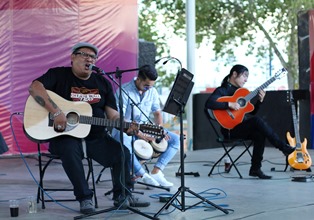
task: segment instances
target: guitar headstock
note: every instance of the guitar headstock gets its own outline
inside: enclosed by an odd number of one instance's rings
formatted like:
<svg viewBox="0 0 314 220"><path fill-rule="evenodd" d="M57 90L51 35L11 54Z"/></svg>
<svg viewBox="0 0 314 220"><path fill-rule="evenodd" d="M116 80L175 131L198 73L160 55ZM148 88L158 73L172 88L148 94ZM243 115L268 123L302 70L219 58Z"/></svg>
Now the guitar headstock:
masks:
<svg viewBox="0 0 314 220"><path fill-rule="evenodd" d="M275 73L274 78L278 79L282 77L288 73L288 71L284 68L283 68L279 70Z"/></svg>
<svg viewBox="0 0 314 220"><path fill-rule="evenodd" d="M153 135L151 136L158 137L162 137L164 133L164 130L162 126L150 124L140 124L139 126L139 130L146 134Z"/></svg>

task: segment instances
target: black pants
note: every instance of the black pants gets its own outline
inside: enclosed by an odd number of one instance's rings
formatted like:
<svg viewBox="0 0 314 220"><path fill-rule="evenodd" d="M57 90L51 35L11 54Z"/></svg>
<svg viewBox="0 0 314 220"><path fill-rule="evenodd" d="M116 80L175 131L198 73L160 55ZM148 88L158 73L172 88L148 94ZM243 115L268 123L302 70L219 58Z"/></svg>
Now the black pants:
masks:
<svg viewBox="0 0 314 220"><path fill-rule="evenodd" d="M88 156L100 164L105 167L113 167L113 198L117 198L122 194L123 186L121 180L122 179L121 172L124 167L124 175L126 190L126 195L130 194L129 189L133 188L130 175L130 169L128 161L130 161L130 154L127 148L125 146L123 152L119 142L118 142L108 135L103 135L100 137L86 139L86 150ZM59 155L61 157L62 165L74 188L74 194L79 202L80 201L92 198L93 194L89 187L84 170L82 159L85 157L82 148L82 140L80 139L69 136L60 136L50 141L49 151L53 154Z"/></svg>
<svg viewBox="0 0 314 220"><path fill-rule="evenodd" d="M222 129L223 135L227 138L242 138L249 139L253 140L253 146L254 144L252 159L251 169L256 170L262 167L261 163L263 159L263 155L265 146L266 137L270 143L278 149L282 149L286 143L279 139L279 137L267 123L259 117L255 116L245 120L241 123L230 130Z"/></svg>

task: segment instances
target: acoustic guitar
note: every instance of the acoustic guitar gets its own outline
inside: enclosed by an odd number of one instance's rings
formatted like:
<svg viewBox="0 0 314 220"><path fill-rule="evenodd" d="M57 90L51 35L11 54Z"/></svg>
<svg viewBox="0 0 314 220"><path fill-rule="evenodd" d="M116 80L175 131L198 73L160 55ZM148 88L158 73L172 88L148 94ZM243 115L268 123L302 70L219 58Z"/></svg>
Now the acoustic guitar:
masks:
<svg viewBox="0 0 314 220"><path fill-rule="evenodd" d="M67 125L65 131L61 132L58 132L54 130L52 115L44 108L37 103L32 96L29 96L26 102L24 113L24 130L29 138L38 141L46 141L54 137L62 135L68 135L79 138L85 138L89 133L92 125L111 127L120 128L120 122L116 120L111 120L104 118L92 117L92 108L89 103L81 101L72 102L65 99L51 91L47 91L49 95L65 114L67 119ZM149 124L136 124L129 122L123 122L123 128L129 128L135 125L141 131L146 134L156 137L161 137L164 132L161 126Z"/></svg>
<svg viewBox="0 0 314 220"><path fill-rule="evenodd" d="M283 75L287 73L286 69L282 67L282 69L275 73L275 75L268 80L263 84L253 91L251 92L245 88L241 88L237 89L233 95L234 96L224 96L217 99L218 102L236 102L240 105L240 109L239 110L227 109L219 109L213 110L213 112L214 116L221 126L227 129L233 129L234 127L242 122L245 115L245 114L250 112L254 110L253 104L249 101L253 98L258 94L259 90L261 90L265 88L277 79L281 77Z"/></svg>
<svg viewBox="0 0 314 220"><path fill-rule="evenodd" d="M289 155L288 156L288 162L291 167L298 170L306 170L310 168L312 163L311 158L307 150L307 140L305 137L303 142L301 143L298 124L298 118L296 112L294 100L293 96L291 91L287 93L289 98L288 101L290 102L292 113L293 122L294 128L295 138L292 138L290 132L288 131L286 135L288 142L291 146L296 147L294 152Z"/></svg>

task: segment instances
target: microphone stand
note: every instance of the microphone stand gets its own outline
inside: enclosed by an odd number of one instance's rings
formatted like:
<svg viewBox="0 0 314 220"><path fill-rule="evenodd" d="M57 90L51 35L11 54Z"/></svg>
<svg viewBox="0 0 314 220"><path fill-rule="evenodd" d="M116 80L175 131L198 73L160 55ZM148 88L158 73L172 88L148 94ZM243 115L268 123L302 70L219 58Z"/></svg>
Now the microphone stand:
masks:
<svg viewBox="0 0 314 220"><path fill-rule="evenodd" d="M132 178L135 178L134 165L134 143L135 139L133 135L132 137L131 142L131 158L132 156L131 161L131 172ZM135 104L134 103L132 99L131 108L131 121L135 120L134 119L133 113L134 105L138 106ZM134 187L133 186L133 191L131 192L136 193L143 194L145 193L141 192L134 191ZM149 185L150 187L150 184L147 184L147 186ZM144 185L146 184L144 183L143 183Z"/></svg>
<svg viewBox="0 0 314 220"><path fill-rule="evenodd" d="M119 106L120 116L119 120L120 126L120 143L122 152L121 159L121 163L124 164L125 162L125 156L123 140L123 121L124 123L123 109L122 90L122 73L127 72L139 70L139 68L132 69L126 70L120 70L117 66L116 71L117 72L112 72L106 73L102 70L100 68L97 72L98 74L103 75L110 75L115 74L116 78L120 79L119 80L119 93L120 91L119 98ZM73 218L75 219L79 219L107 212L120 209L117 207L112 207L107 209L106 209L94 212L94 213L87 214L75 217ZM125 203L128 198L126 198L126 194L125 189L126 191L125 184L125 172L124 165L122 165L121 176L121 180L123 188L122 191L122 195L125 200L123 203ZM140 210L132 208L128 205L126 209L150 219L156 220L160 218L158 218L151 216L139 211ZM108 77L111 78L113 77Z"/></svg>

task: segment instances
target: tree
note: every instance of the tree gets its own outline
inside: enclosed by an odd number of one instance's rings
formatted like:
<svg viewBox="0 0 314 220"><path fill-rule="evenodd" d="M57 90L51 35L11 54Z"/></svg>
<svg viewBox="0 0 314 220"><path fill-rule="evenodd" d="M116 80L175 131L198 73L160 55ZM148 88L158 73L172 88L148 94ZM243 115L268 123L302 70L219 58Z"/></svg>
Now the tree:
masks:
<svg viewBox="0 0 314 220"><path fill-rule="evenodd" d="M266 54L273 53L277 56L281 63L288 71L288 82L289 88L294 89L298 88L298 57L297 24L297 16L299 12L314 8L314 1L302 0L196 0L196 40L198 44L205 42L209 42L213 44L213 49L217 58L225 58L229 61L235 59L234 50L240 45L247 45L247 50L244 52L248 55L254 55L262 62L258 65L266 65L261 61L265 60ZM154 40L155 38L159 54L166 51L166 44L167 34L174 32L183 37L185 36L185 0L179 0L174 1L166 0L142 0L140 4L140 25L139 36L145 39L149 36L148 40ZM161 36L159 32L155 31L157 22L156 18L163 19L162 22L168 30L165 35ZM257 37L261 35L265 37L261 42Z"/></svg>

